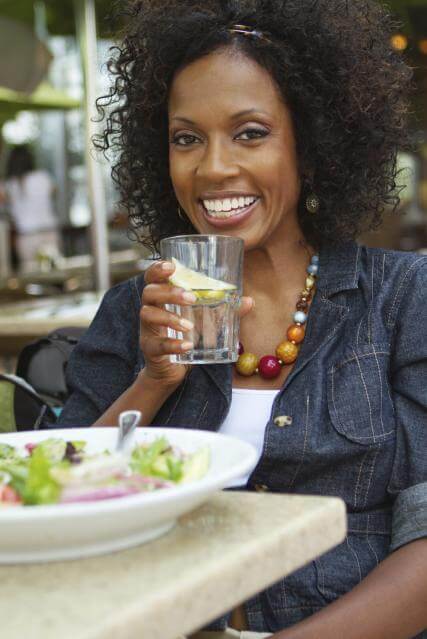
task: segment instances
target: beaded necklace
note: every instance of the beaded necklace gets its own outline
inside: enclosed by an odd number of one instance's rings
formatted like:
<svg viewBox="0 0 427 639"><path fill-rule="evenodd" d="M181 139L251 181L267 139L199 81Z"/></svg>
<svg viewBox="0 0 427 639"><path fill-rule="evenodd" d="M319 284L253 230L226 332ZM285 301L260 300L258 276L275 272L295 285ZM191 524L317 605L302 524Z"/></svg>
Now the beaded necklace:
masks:
<svg viewBox="0 0 427 639"><path fill-rule="evenodd" d="M238 373L243 376L251 376L256 373L265 379L271 379L275 378L280 374L282 366L292 364L296 361L301 343L303 342L305 335L305 327L307 320L309 303L314 294L316 280L318 272L319 257L314 254L307 269L307 275L305 283L305 287L300 294L296 307L296 311L293 316L294 323L289 326L286 335L287 339L279 344L276 349L276 356L270 355L265 355L259 359L255 354L249 352L245 352L243 345L239 341L239 356L235 366Z"/></svg>

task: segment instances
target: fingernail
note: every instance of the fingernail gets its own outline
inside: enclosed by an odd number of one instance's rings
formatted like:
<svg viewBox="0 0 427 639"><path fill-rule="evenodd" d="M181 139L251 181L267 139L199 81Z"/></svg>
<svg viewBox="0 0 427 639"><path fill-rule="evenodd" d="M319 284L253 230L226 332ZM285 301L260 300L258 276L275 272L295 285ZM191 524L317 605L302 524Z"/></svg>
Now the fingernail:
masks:
<svg viewBox="0 0 427 639"><path fill-rule="evenodd" d="M172 269L173 265L169 262L163 262L161 266L161 269L167 271Z"/></svg>
<svg viewBox="0 0 427 639"><path fill-rule="evenodd" d="M192 321L185 319L181 319L180 322L180 326L185 329L190 330L194 328L194 324Z"/></svg>
<svg viewBox="0 0 427 639"><path fill-rule="evenodd" d="M182 351L192 350L190 349L192 349L194 345L193 342L189 341L183 341L180 347Z"/></svg>
<svg viewBox="0 0 427 639"><path fill-rule="evenodd" d="M250 308L255 308L255 304L256 306L254 298L250 298L252 299L252 307Z"/></svg>
<svg viewBox="0 0 427 639"><path fill-rule="evenodd" d="M182 299L190 303L195 303L197 299L195 294L190 292L184 292L182 295Z"/></svg>

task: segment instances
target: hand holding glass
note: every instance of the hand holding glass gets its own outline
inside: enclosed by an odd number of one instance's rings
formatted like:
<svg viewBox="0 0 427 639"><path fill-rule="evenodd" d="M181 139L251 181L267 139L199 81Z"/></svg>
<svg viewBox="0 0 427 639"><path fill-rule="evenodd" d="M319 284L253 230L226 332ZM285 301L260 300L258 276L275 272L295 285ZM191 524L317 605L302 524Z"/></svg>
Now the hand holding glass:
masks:
<svg viewBox="0 0 427 639"><path fill-rule="evenodd" d="M226 363L238 361L239 310L242 291L243 240L234 237L211 235L187 235L163 239L160 245L162 258L175 264L175 270L170 279L171 284L195 293L196 301L192 306L166 305L166 309L192 322L195 328L185 334L185 339L193 342L193 349L182 354L170 355L171 362L190 364ZM184 339L182 332L168 328L168 336L174 339Z"/></svg>

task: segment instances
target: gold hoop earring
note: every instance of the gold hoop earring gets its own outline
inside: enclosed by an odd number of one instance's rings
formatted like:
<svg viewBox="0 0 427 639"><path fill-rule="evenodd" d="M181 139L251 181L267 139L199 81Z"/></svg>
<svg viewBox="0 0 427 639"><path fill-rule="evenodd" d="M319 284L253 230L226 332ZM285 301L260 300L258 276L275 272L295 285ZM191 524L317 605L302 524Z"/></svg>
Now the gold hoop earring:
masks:
<svg viewBox="0 0 427 639"><path fill-rule="evenodd" d="M319 199L315 193L311 193L311 194L307 196L305 204L307 211L311 214L317 214L319 211L320 206L320 202Z"/></svg>

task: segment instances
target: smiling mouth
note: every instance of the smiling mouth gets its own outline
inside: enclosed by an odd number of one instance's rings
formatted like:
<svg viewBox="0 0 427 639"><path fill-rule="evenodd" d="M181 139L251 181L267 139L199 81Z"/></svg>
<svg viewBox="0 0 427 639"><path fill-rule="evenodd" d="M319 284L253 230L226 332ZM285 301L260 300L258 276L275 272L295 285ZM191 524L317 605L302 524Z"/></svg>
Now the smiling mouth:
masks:
<svg viewBox="0 0 427 639"><path fill-rule="evenodd" d="M207 216L218 219L226 219L240 215L253 206L260 198L256 196L242 196L234 198L230 198L222 200L199 200Z"/></svg>

